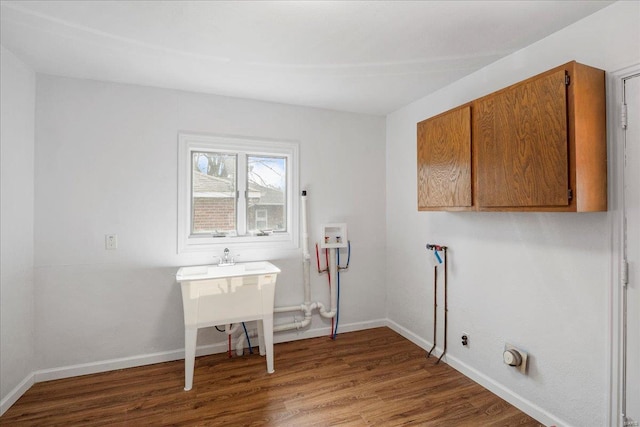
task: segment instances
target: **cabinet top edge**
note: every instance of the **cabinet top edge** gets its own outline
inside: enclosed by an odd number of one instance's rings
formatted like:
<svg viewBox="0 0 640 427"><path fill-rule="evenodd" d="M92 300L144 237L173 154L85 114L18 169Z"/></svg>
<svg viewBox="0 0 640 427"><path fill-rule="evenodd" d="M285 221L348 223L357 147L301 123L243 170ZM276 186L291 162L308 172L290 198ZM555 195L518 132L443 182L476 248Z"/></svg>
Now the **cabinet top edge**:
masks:
<svg viewBox="0 0 640 427"><path fill-rule="evenodd" d="M604 74L604 70L580 63L574 60L554 67L519 81L515 83L475 99L468 104L474 104L486 99L529 83L536 80L555 73L562 70L566 71L570 76L574 75L577 68L585 69L589 69L594 71L598 71Z"/></svg>
<svg viewBox="0 0 640 427"><path fill-rule="evenodd" d="M465 108L470 109L474 101L469 101L469 102L462 104L450 109L437 114L437 115L432 116L418 122L417 125L421 125L420 124L428 121L445 115L455 111L465 109Z"/></svg>
<svg viewBox="0 0 640 427"><path fill-rule="evenodd" d="M561 70L566 70L570 75L574 73L576 67L586 68L598 71L604 73L604 70L580 63L575 60L573 60L531 76L505 87L469 101L447 110L417 122L417 125L427 121L449 113L453 111L467 107L471 108L478 102L490 97L494 96L500 93L514 88L544 76L549 75Z"/></svg>

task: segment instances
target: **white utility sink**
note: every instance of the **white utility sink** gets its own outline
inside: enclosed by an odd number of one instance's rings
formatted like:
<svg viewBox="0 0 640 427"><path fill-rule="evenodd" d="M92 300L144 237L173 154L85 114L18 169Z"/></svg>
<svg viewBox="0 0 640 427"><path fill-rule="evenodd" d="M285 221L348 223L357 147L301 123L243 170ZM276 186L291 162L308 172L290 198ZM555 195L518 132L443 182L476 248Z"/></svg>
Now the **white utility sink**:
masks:
<svg viewBox="0 0 640 427"><path fill-rule="evenodd" d="M269 262L265 261L254 262L238 263L228 266L208 265L183 267L179 269L175 279L179 282L189 280L197 280L222 278L265 274L280 273L279 269Z"/></svg>
<svg viewBox="0 0 640 427"><path fill-rule="evenodd" d="M176 281L181 284L184 313L185 331L185 390L192 389L197 335L198 328L257 320L258 324L260 355L266 355L267 373L274 373L273 358L273 316L275 284L280 269L269 262L261 261L257 262L238 263L228 266L209 265L181 267L176 274Z"/></svg>

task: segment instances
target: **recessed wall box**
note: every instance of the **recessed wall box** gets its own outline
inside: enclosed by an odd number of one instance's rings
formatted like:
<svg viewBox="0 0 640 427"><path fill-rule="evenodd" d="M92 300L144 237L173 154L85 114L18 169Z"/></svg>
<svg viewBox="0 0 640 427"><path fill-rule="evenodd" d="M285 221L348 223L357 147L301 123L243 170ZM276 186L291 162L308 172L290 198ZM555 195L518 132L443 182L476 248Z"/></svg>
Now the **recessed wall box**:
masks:
<svg viewBox="0 0 640 427"><path fill-rule="evenodd" d="M320 248L346 248L348 245L347 231L347 227L346 223L332 223L330 224L323 224L321 227L321 237Z"/></svg>

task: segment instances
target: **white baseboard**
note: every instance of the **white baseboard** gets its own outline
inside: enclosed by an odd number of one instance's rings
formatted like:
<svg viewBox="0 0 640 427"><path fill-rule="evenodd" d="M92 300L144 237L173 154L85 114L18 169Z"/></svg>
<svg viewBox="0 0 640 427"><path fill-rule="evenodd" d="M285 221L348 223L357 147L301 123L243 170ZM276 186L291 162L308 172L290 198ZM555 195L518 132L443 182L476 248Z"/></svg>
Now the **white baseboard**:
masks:
<svg viewBox="0 0 640 427"><path fill-rule="evenodd" d="M93 362L35 371L26 378L4 398L0 402L0 416L8 409L35 383L72 377L135 367L184 359L184 349L178 349L169 351ZM301 331L287 331L275 334L274 343L286 342L329 335L331 329L327 327ZM386 318L378 320L348 324L340 327L338 333L349 332L387 326ZM224 343L196 347L196 356L201 356L226 352L228 346Z"/></svg>
<svg viewBox="0 0 640 427"><path fill-rule="evenodd" d="M109 371L184 359L184 348L170 351L162 352L94 362L36 371L33 374L36 382L40 382ZM285 342L322 336L330 334L330 328L318 328L313 330L299 331L277 333L274 337L274 343ZM348 324L340 327L339 333L375 328L388 325L386 319ZM197 346L196 356L223 353L227 351L227 345L223 343L202 346Z"/></svg>
<svg viewBox="0 0 640 427"><path fill-rule="evenodd" d="M527 414L541 423L547 425L570 427L570 424L558 418L494 380L451 355L445 355L442 360L450 366L498 396ZM416 335L411 331L392 321L388 320L388 327L420 347L428 351L434 345ZM437 346L432 354L439 356L442 354L443 349Z"/></svg>
<svg viewBox="0 0 640 427"><path fill-rule="evenodd" d="M34 383L83 375L92 374L183 359L184 355L184 349L175 350L75 365L36 371L29 375L0 402L0 416L12 406ZM442 360L455 369L537 420L546 425L564 426L569 427L568 423L556 417L482 373L471 367L453 356L445 355ZM427 351L432 348L432 343L423 339L411 331L388 319L380 319L372 321L355 323L340 326L338 333L344 333L387 326L405 338ZM330 327L301 331L287 331L276 334L274 338L275 343L286 342L324 336L330 334ZM227 345L223 343L197 347L196 355L200 356L227 352ZM431 355L438 357L442 354L442 347L436 347Z"/></svg>
<svg viewBox="0 0 640 427"><path fill-rule="evenodd" d="M0 401L0 417L35 383L35 377L33 373L31 373L24 379Z"/></svg>
<svg viewBox="0 0 640 427"><path fill-rule="evenodd" d="M571 427L571 425L546 411L541 408L530 401L515 393L501 384L452 356L445 356L449 365L463 374L476 382L535 419L545 425L551 425L561 427Z"/></svg>
<svg viewBox="0 0 640 427"><path fill-rule="evenodd" d="M34 371L35 383L78 376L98 373L147 365L177 360L184 359L184 349L180 349L169 351L100 361L43 370ZM225 352L227 348L225 344L213 344L215 345L199 346L196 351L196 356L200 356Z"/></svg>
<svg viewBox="0 0 640 427"><path fill-rule="evenodd" d="M387 320L387 326L402 336L415 344L420 347L428 351L433 347L433 343L423 339L409 330L390 320ZM442 348L436 346L431 355L435 355L439 357L442 353Z"/></svg>
<svg viewBox="0 0 640 427"><path fill-rule="evenodd" d="M321 328L284 331L277 333L274 337L274 343L278 343L325 336L329 336L331 329L330 327L325 327ZM338 329L338 334L382 327L388 326L388 322L385 318L371 321L352 323L344 325L340 325Z"/></svg>

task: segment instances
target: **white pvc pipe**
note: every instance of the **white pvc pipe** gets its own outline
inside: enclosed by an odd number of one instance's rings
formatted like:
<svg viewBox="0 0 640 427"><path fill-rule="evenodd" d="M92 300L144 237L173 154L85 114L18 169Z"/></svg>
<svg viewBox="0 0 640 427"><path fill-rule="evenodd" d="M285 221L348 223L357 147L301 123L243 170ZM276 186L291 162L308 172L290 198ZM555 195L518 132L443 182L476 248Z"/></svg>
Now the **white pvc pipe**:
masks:
<svg viewBox="0 0 640 427"><path fill-rule="evenodd" d="M274 309L274 313L281 313L299 311L304 311L306 308L305 304L301 304L299 305L293 306L279 307L275 307Z"/></svg>
<svg viewBox="0 0 640 427"><path fill-rule="evenodd" d="M241 322L239 323L235 323L230 329L230 325L228 324L225 325L225 331L227 335L231 335L233 334L240 328Z"/></svg>
<svg viewBox="0 0 640 427"><path fill-rule="evenodd" d="M336 290L337 276L337 269L336 252L338 249L333 250L329 249L329 263L330 287L330 301L331 307L330 311L326 311L326 309L321 303L317 303L318 305L321 316L327 318L332 318L336 315L337 311L337 294Z"/></svg>
<svg viewBox="0 0 640 427"><path fill-rule="evenodd" d="M244 345L246 336L245 335L244 330L238 337L235 347L237 356L242 356L244 353ZM248 335L252 338L256 338L258 337L257 330L251 329L252 330L247 330Z"/></svg>
<svg viewBox="0 0 640 427"><path fill-rule="evenodd" d="M308 306L304 304L297 306L282 307L274 309L274 312L283 312L302 311L304 314L304 319L300 321L296 320L290 323L278 325L274 325L273 332L279 332L289 330L297 330L302 329L310 325L312 318L312 311L317 308L317 303L313 303ZM243 355L246 335L242 332L238 337L235 348L236 348L236 354L239 356ZM257 332L252 330L247 332L251 338L257 336Z"/></svg>
<svg viewBox="0 0 640 427"><path fill-rule="evenodd" d="M303 266L304 300L304 304L308 306L311 304L310 277L310 269L309 265L310 261L309 244L309 238L307 218L307 194L305 189L301 196L301 212L302 222L303 252Z"/></svg>
<svg viewBox="0 0 640 427"><path fill-rule="evenodd" d="M311 323L313 310L318 309L321 316L325 318L333 318L337 312L337 294L336 290L337 272L336 252L330 249L329 272L331 277L330 290L330 302L331 306L329 311L321 302L311 302L310 277L310 265L309 238L307 218L307 197L306 190L301 192L301 215L303 262L303 273L304 303L295 306L275 307L273 313L282 313L299 311L304 313L304 320L298 320L288 323L274 326L274 332L303 329ZM240 334L236 343L236 351L239 356L243 353L245 338L244 334Z"/></svg>
<svg viewBox="0 0 640 427"><path fill-rule="evenodd" d="M304 297L304 304L308 306L311 304L310 276L310 262L309 258L305 258L303 262L303 275Z"/></svg>
<svg viewBox="0 0 640 427"><path fill-rule="evenodd" d="M312 317L312 312L316 307L316 303L314 303L309 306L303 305L303 310L300 310L304 312L304 319L301 321L294 320L293 322L287 324L283 324L274 326L274 332L290 330L296 329L297 330L302 329L306 327L311 323Z"/></svg>
<svg viewBox="0 0 640 427"><path fill-rule="evenodd" d="M310 259L309 246L308 248L309 240L307 221L307 199L306 190L302 192L301 199L301 212L302 226L303 248L303 256L305 260Z"/></svg>

